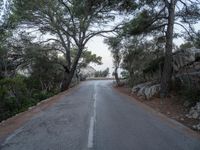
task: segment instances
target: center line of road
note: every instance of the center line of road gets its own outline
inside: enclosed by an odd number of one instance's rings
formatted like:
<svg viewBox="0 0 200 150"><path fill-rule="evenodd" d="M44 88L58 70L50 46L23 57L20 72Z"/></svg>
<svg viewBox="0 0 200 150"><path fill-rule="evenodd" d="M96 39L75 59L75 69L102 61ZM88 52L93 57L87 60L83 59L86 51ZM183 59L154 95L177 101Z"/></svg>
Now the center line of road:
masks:
<svg viewBox="0 0 200 150"><path fill-rule="evenodd" d="M89 131L88 138L88 148L93 148L94 142L94 128L96 120L96 86L95 85L94 90L93 101L94 99L93 108L93 115L91 116L90 123Z"/></svg>

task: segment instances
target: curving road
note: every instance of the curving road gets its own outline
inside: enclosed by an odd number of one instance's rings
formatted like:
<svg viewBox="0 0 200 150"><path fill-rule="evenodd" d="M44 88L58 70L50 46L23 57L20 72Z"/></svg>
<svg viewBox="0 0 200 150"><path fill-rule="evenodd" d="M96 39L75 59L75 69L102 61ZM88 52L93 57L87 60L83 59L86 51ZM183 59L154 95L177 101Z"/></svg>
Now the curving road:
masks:
<svg viewBox="0 0 200 150"><path fill-rule="evenodd" d="M186 132L187 128L177 123L159 115L149 109L147 109L137 102L132 100L127 96L121 94L114 90L111 85L112 81L103 80L105 81L90 81L84 82L76 89L49 108L34 116L25 124L4 140L0 147L1 150L86 150L90 149L97 150L200 150L200 139L189 132Z"/></svg>

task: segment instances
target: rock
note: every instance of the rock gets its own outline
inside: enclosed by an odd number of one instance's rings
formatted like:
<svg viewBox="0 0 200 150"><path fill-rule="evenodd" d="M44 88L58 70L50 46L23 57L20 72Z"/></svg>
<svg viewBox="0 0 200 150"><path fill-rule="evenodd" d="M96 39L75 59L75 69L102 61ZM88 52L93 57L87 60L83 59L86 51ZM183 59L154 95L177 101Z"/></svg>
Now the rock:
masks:
<svg viewBox="0 0 200 150"><path fill-rule="evenodd" d="M156 84L155 82L146 82L148 83L144 83L134 86L132 89L132 93L137 93L137 96L141 96L147 98L145 99L149 99L153 96L159 93L160 89L160 84Z"/></svg>
<svg viewBox="0 0 200 150"><path fill-rule="evenodd" d="M30 110L34 107L29 107L28 110Z"/></svg>
<svg viewBox="0 0 200 150"><path fill-rule="evenodd" d="M177 71L181 68L195 61L196 59L200 54L200 49L197 49L193 47L194 48L191 48L183 50L178 51L174 53L173 58L173 68L176 72Z"/></svg>
<svg viewBox="0 0 200 150"><path fill-rule="evenodd" d="M196 129L199 130L200 130L200 122L197 126L196 124Z"/></svg>
<svg viewBox="0 0 200 150"><path fill-rule="evenodd" d="M200 102L198 102L195 106L190 109L189 114L188 114L185 116L189 118L200 119Z"/></svg>
<svg viewBox="0 0 200 150"><path fill-rule="evenodd" d="M132 93L136 93L148 83L141 83L143 84L139 84L133 87L132 89Z"/></svg>
<svg viewBox="0 0 200 150"><path fill-rule="evenodd" d="M140 88L137 94L137 96L144 96L144 94L145 86L141 88Z"/></svg>
<svg viewBox="0 0 200 150"><path fill-rule="evenodd" d="M168 112L167 111L167 115L170 115L172 113Z"/></svg>
<svg viewBox="0 0 200 150"><path fill-rule="evenodd" d="M153 85L151 86L146 88L144 92L146 98L148 99L155 95L159 93L160 89L160 84L155 84L157 85Z"/></svg>
<svg viewBox="0 0 200 150"><path fill-rule="evenodd" d="M81 77L86 78L91 78L95 77L95 73L96 71L92 66L88 66L84 68L82 68L80 69L80 73Z"/></svg>
<svg viewBox="0 0 200 150"><path fill-rule="evenodd" d="M200 111L200 102L199 102L196 104L196 108L199 113Z"/></svg>
<svg viewBox="0 0 200 150"><path fill-rule="evenodd" d="M191 127L194 129L200 131L200 123L196 125L194 125Z"/></svg>
<svg viewBox="0 0 200 150"><path fill-rule="evenodd" d="M195 129L196 129L196 125L193 125L192 128Z"/></svg>
<svg viewBox="0 0 200 150"><path fill-rule="evenodd" d="M120 81L119 86L123 86L128 84L128 81L124 79L123 79L121 80Z"/></svg>
<svg viewBox="0 0 200 150"><path fill-rule="evenodd" d="M193 86L198 87L200 88L199 84L200 82L200 60L199 62L200 54L200 49L194 48L195 47L191 48L190 48L183 50L176 51L173 55L173 61L172 66L173 64L173 69L175 72L175 79L177 83L178 81L181 85L186 86Z"/></svg>
<svg viewBox="0 0 200 150"><path fill-rule="evenodd" d="M184 118L180 118L181 121L184 121Z"/></svg>
<svg viewBox="0 0 200 150"><path fill-rule="evenodd" d="M5 120L3 120L3 122L2 120L0 124L4 124L5 122Z"/></svg>

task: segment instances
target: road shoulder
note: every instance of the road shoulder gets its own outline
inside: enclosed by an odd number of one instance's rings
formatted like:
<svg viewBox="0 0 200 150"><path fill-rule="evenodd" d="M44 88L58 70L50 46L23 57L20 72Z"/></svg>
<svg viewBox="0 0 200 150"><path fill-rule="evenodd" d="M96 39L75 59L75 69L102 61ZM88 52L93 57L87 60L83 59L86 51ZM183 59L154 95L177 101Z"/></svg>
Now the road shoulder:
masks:
<svg viewBox="0 0 200 150"><path fill-rule="evenodd" d="M124 96L128 97L128 99L132 101L136 104L152 114L156 116L162 121L163 121L169 125L170 126L174 128L176 128L180 129L187 134L188 134L194 137L199 139L200 141L200 132L196 131L193 130L186 126L180 122L172 118L171 118L158 110L147 104L142 102L137 96L133 95L129 92L125 91L127 90L122 90L121 88L117 88L113 86L113 89L120 94Z"/></svg>
<svg viewBox="0 0 200 150"><path fill-rule="evenodd" d="M16 130L21 127L21 126L27 122L36 115L40 113L46 109L51 107L52 106L60 100L65 96L69 94L73 91L80 87L80 85L75 85L77 86L73 87L66 91L60 93L54 96L47 99L41 101L34 106L28 108L28 110L15 115L15 116L9 118L5 120L0 123L0 144L11 134Z"/></svg>

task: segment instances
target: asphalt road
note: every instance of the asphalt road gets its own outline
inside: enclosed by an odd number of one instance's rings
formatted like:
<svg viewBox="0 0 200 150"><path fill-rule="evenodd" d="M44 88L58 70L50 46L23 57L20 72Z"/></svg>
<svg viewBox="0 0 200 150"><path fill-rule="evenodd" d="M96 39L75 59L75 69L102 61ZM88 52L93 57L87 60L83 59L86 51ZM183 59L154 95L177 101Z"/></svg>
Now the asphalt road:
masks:
<svg viewBox="0 0 200 150"><path fill-rule="evenodd" d="M146 109L136 102L112 89L111 85L112 81L90 81L84 82L76 89L71 92L51 107L43 111L32 118L20 128L18 129L3 142L0 147L1 150L86 150L90 149L99 150L200 150L200 139L187 132L183 126L160 116L153 112Z"/></svg>

